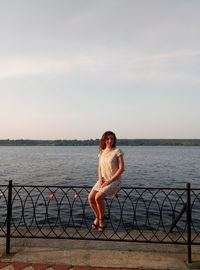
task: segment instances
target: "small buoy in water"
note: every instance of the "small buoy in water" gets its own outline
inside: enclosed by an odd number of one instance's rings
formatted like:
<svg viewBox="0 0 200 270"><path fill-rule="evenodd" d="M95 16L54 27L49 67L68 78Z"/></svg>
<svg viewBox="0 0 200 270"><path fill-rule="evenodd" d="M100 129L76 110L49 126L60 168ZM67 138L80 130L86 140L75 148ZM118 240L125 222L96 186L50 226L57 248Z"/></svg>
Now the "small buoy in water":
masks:
<svg viewBox="0 0 200 270"><path fill-rule="evenodd" d="M4 194L0 192L0 197L4 196L2 195Z"/></svg>
<svg viewBox="0 0 200 270"><path fill-rule="evenodd" d="M54 198L54 194L52 192L49 196L50 199L53 199Z"/></svg>
<svg viewBox="0 0 200 270"><path fill-rule="evenodd" d="M74 198L77 198L78 196L78 194L76 194L75 193Z"/></svg>

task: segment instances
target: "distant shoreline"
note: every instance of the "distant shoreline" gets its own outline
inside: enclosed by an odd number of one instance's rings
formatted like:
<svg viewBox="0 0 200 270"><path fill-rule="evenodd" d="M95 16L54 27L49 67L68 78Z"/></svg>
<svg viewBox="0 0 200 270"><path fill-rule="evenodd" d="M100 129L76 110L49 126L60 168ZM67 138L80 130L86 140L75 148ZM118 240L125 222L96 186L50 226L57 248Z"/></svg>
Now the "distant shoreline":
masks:
<svg viewBox="0 0 200 270"><path fill-rule="evenodd" d="M0 140L0 146L98 146L99 144L99 139L81 140L75 140L77 139L71 140L22 140L24 139L16 140L12 140L6 139L8 140ZM117 144L121 146L200 146L200 139L118 139Z"/></svg>

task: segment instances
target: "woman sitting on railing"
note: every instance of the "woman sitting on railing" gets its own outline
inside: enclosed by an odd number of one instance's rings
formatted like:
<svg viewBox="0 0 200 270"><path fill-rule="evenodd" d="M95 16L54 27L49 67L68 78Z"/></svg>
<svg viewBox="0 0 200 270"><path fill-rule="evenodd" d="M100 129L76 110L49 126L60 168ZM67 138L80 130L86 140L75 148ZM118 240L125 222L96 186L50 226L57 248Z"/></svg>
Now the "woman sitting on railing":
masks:
<svg viewBox="0 0 200 270"><path fill-rule="evenodd" d="M120 176L124 170L124 166L123 153L120 149L116 148L116 138L115 134L111 131L106 131L102 136L99 147L99 152L98 181L94 186L89 194L88 198L90 205L94 212L96 217L92 225L92 229L94 230L98 228L98 231L101 232L103 231L105 226L104 221L105 206L104 199L106 197L114 197L121 188L121 183Z"/></svg>

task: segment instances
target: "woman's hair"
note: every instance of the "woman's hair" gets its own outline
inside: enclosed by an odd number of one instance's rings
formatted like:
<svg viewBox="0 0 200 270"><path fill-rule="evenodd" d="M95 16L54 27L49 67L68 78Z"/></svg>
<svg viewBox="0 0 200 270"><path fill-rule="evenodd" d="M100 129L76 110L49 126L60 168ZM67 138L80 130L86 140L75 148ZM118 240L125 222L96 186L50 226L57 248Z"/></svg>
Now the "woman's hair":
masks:
<svg viewBox="0 0 200 270"><path fill-rule="evenodd" d="M106 148L106 140L111 134L114 138L114 139L112 147L115 148L116 146L116 137L115 133L114 133L111 131L106 131L102 136L101 141L100 139L99 149L99 153L104 149Z"/></svg>

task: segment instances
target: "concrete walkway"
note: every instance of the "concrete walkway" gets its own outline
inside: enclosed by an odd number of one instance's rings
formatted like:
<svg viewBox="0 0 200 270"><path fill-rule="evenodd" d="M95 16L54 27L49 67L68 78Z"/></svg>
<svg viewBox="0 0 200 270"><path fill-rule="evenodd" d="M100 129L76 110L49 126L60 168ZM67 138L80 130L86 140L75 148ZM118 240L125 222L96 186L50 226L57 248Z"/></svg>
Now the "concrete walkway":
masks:
<svg viewBox="0 0 200 270"><path fill-rule="evenodd" d="M62 270L70 269L76 270L80 269L85 270L91 269L96 270L113 268L116 269L142 269L177 270L196 269L200 269L200 246L192 247L193 255L192 257L193 261L192 265L187 266L187 247L178 245L145 244L135 243L113 242L77 240L67 240L19 239L12 239L11 244L11 255L5 255L5 240L1 238L0 247L0 269L7 270L19 270L23 269L28 270L34 270L32 269L42 270L46 269L51 270Z"/></svg>

